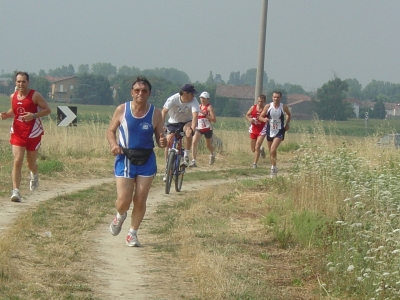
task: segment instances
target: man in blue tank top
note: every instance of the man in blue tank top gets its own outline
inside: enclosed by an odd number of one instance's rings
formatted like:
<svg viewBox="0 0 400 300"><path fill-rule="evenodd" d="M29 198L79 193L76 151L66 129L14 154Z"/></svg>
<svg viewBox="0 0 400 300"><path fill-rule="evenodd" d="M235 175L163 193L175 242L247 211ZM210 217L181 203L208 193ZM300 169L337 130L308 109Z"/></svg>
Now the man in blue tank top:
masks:
<svg viewBox="0 0 400 300"><path fill-rule="evenodd" d="M144 77L139 77L133 82L131 90L132 101L119 105L115 111L107 131L107 139L109 143L111 153L116 156L114 170L116 179L117 199L115 205L118 212L110 225L111 234L115 236L119 234L128 211L132 202L133 204L130 229L126 238L126 245L139 248L140 244L137 237L137 232L145 214L147 197L154 177L157 171L156 164L156 159L153 149L155 140L160 148L165 148L167 144L167 140L163 132L163 124L161 111L149 103L148 100L151 94L151 83ZM153 141L153 134L156 138Z"/></svg>

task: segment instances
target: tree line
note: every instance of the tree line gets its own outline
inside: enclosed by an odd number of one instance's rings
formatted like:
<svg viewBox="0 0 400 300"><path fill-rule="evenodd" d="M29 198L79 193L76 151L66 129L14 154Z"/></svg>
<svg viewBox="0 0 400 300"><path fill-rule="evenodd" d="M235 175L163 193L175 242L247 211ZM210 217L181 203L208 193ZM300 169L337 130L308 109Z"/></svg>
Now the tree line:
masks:
<svg viewBox="0 0 400 300"><path fill-rule="evenodd" d="M130 92L131 84L138 75L146 76L152 82L153 88L151 100L155 106L161 107L167 98L178 91L183 84L191 82L189 77L185 72L172 68L158 68L141 70L136 67L123 66L118 69L110 63L103 63L99 62L91 65L85 64L79 65L76 72L72 64L47 71L40 70L38 74L31 73L31 87L37 90L43 95L49 95L51 87L50 81L45 76L60 77L77 76L78 84L74 91L74 96L71 102L76 103L96 105L117 105L131 99ZM349 103L342 101L346 98L354 98L376 102L374 108L370 113L371 118L385 118L384 102L400 103L400 84L373 80L363 88L356 78L342 80L336 76L314 92L306 92L301 85L288 83L280 84L269 78L264 71L263 82L264 90L268 91L268 100L273 90L280 90L283 94L283 102L285 103L287 94L303 94L312 97L312 111L322 119L343 120L354 117L354 111ZM212 71L204 82L195 82L196 89L200 91L207 90L211 96L210 101L215 108L217 114L221 116L240 116L236 99L229 99L217 96L215 92L217 85L226 84L239 86L244 85L255 86L257 69L252 68L243 73L235 71L230 73L229 79L225 82L220 74L213 75ZM11 84L6 93L11 94L15 85ZM14 74L6 74L11 77L14 83ZM116 96L112 97L114 91Z"/></svg>

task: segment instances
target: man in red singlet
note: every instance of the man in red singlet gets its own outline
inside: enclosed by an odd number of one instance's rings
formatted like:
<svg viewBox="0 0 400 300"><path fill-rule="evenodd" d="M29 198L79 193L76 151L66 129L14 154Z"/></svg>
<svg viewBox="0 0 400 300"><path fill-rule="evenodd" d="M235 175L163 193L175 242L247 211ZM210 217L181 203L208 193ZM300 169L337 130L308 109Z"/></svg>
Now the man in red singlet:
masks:
<svg viewBox="0 0 400 300"><path fill-rule="evenodd" d="M30 183L30 191L36 190L39 184L37 158L38 150L41 144L41 138L44 133L42 123L40 118L45 116L51 113L51 109L41 94L36 91L29 88L29 75L25 72L18 72L15 76L16 91L10 96L11 108L6 112L1 112L0 116L2 120L10 118L13 118L13 121L10 133L10 142L14 159L12 174L13 187L11 201L16 202L21 202L21 198L19 190L22 174L22 167L24 156L26 150L27 165L30 171L31 178Z"/></svg>
<svg viewBox="0 0 400 300"><path fill-rule="evenodd" d="M188 167L197 167L196 159L197 155L197 145L200 140L202 135L204 135L206 139L206 146L210 152L210 156L209 163L211 166L215 161L215 157L214 148L212 142L213 130L211 122L216 123L216 116L213 108L211 104L209 104L209 100L210 96L208 92L203 92L200 96L201 105L200 106L200 110L198 114L198 124L192 143L192 160Z"/></svg>
<svg viewBox="0 0 400 300"><path fill-rule="evenodd" d="M265 125L265 122L259 121L259 117L266 103L266 96L262 94L257 98L257 104L251 106L246 114L246 118L250 123L249 131L250 135L250 141L251 149L254 154L253 168L257 168L257 163L261 154L262 157L265 157L265 151L262 146L265 136L261 135L261 132Z"/></svg>

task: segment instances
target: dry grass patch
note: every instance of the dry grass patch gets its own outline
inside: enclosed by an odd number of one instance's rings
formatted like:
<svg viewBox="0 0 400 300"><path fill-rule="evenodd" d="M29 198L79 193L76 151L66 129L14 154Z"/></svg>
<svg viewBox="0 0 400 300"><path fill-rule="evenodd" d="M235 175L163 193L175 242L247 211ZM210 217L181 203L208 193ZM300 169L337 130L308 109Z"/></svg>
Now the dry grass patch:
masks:
<svg viewBox="0 0 400 300"><path fill-rule="evenodd" d="M7 299L98 299L98 296L93 288L99 283L92 273L91 265L98 264L90 249L92 241L91 232L95 230L106 214L112 211L113 201L109 196L114 193L114 184L110 184L97 187L95 191L91 189L76 194L59 197L43 203L33 210L22 213L11 228L3 233L0 240L0 294ZM95 192L96 197L92 197Z"/></svg>
<svg viewBox="0 0 400 300"><path fill-rule="evenodd" d="M158 232L165 239L165 248L160 247L168 257L164 261L181 268L183 277L190 279L195 287L195 294L200 299L317 299L316 288L315 253L309 249L305 250L296 246L286 249L281 248L270 227L264 225L263 218L270 210L273 204L268 204L266 195L284 200L284 195L270 186L268 181L263 180L225 185L206 189L174 204L160 207L158 213L164 224L154 224L154 232Z"/></svg>

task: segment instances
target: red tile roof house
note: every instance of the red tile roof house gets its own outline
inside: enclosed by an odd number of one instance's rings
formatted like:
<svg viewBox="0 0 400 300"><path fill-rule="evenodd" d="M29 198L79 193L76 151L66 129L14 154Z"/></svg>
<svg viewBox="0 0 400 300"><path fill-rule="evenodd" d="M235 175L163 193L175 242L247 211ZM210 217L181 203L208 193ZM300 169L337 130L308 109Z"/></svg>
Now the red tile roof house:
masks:
<svg viewBox="0 0 400 300"><path fill-rule="evenodd" d="M223 97L229 99L236 99L238 103L240 112L245 115L250 107L254 105L255 95L255 87L251 86L218 85L217 84L216 92L216 96ZM298 94L291 94L287 96L287 104L292 113L292 119L312 119L313 116L311 110L311 97L306 95ZM267 99L268 104L272 99ZM265 94L267 92L262 92Z"/></svg>
<svg viewBox="0 0 400 300"><path fill-rule="evenodd" d="M255 87L251 86L245 86L223 85L217 85L216 90L216 96L225 98L230 99L236 99L238 104L240 113L245 115L251 106L254 105L255 99Z"/></svg>
<svg viewBox="0 0 400 300"><path fill-rule="evenodd" d="M74 87L75 88L76 88L78 81L77 77L76 76L64 77L58 77L58 78L50 76L46 76L46 79L50 81L51 83L51 87L50 98L57 102L70 102L71 98L73 98Z"/></svg>
<svg viewBox="0 0 400 300"><path fill-rule="evenodd" d="M292 114L292 119L295 120L309 120L313 118L312 108L311 97L306 95L300 94L288 94L287 97L287 105Z"/></svg>

